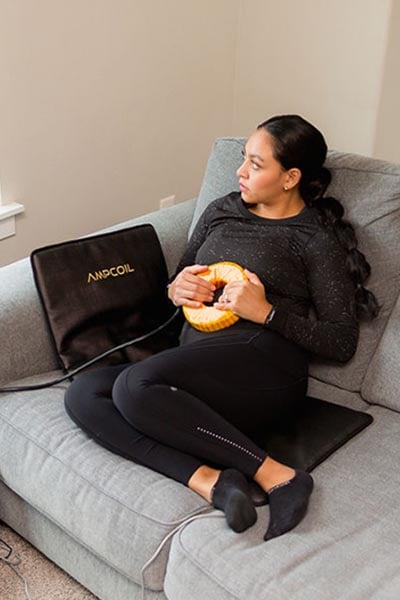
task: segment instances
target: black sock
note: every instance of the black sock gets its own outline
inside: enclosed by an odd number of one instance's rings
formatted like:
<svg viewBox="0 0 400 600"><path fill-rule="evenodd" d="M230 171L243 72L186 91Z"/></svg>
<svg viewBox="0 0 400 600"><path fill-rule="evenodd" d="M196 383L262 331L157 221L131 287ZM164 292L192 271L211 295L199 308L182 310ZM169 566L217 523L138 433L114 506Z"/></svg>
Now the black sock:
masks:
<svg viewBox="0 0 400 600"><path fill-rule="evenodd" d="M269 502L268 494L254 481L249 481L248 486L249 484L248 493L252 500L254 506L257 507L263 506L268 504Z"/></svg>
<svg viewBox="0 0 400 600"><path fill-rule="evenodd" d="M313 481L311 475L304 471L296 471L295 477L287 482L276 486L269 491L270 521L264 540L268 540L281 535L286 532L294 528L303 518L306 512L309 500L313 487Z"/></svg>
<svg viewBox="0 0 400 600"><path fill-rule="evenodd" d="M232 530L239 533L245 530L255 523L257 519L257 514L252 501L251 497L248 492L248 483L244 475L240 472L234 469L228 469L221 472L219 478L212 491L212 503L214 507L223 510L228 524Z"/></svg>

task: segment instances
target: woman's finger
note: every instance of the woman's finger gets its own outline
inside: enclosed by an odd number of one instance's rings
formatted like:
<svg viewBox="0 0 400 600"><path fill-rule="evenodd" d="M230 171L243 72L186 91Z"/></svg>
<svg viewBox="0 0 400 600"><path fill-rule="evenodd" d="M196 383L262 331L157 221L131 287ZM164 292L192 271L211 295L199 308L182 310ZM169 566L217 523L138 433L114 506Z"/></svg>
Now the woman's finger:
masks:
<svg viewBox="0 0 400 600"><path fill-rule="evenodd" d="M182 299L180 305L189 307L194 308L199 308L203 306L203 303L201 302L196 301L188 299Z"/></svg>

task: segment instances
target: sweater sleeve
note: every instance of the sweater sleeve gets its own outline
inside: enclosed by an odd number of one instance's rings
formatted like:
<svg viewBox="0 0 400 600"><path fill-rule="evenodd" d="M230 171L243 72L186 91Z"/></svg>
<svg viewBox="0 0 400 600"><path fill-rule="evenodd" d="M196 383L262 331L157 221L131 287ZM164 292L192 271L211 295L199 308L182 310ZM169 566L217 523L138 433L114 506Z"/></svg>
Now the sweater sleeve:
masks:
<svg viewBox="0 0 400 600"><path fill-rule="evenodd" d="M304 317L288 311L278 305L273 318L268 326L312 353L321 357L343 362L347 362L354 355L357 346L359 329L357 321L352 309L352 303L354 296L354 285L349 276L346 265L347 252L340 244L332 232L328 230L321 230L311 238L306 246L304 258L307 272L308 285L314 310L314 314Z"/></svg>

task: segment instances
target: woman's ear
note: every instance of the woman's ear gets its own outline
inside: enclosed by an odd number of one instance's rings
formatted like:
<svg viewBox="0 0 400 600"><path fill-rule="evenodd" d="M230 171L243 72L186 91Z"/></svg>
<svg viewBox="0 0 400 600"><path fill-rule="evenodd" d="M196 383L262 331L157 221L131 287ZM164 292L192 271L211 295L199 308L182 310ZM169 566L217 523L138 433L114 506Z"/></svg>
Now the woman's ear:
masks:
<svg viewBox="0 0 400 600"><path fill-rule="evenodd" d="M286 176L285 189L289 190L294 188L300 182L302 174L301 173L300 169L296 168L291 168L286 172Z"/></svg>

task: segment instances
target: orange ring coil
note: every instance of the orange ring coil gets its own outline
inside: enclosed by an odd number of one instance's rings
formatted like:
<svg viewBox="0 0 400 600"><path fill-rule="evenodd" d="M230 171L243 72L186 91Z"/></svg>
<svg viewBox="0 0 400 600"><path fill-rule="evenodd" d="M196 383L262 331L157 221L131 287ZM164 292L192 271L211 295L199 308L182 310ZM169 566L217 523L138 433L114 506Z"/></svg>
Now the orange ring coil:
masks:
<svg viewBox="0 0 400 600"><path fill-rule="evenodd" d="M188 322L196 329L205 332L217 331L231 326L239 320L239 316L229 310L224 310L218 309L212 306L208 306L203 304L200 308L194 308L183 305L183 313ZM208 270L197 275L213 283L218 289L233 281L239 281L246 280L247 278L242 267L234 262L226 261L210 264Z"/></svg>

